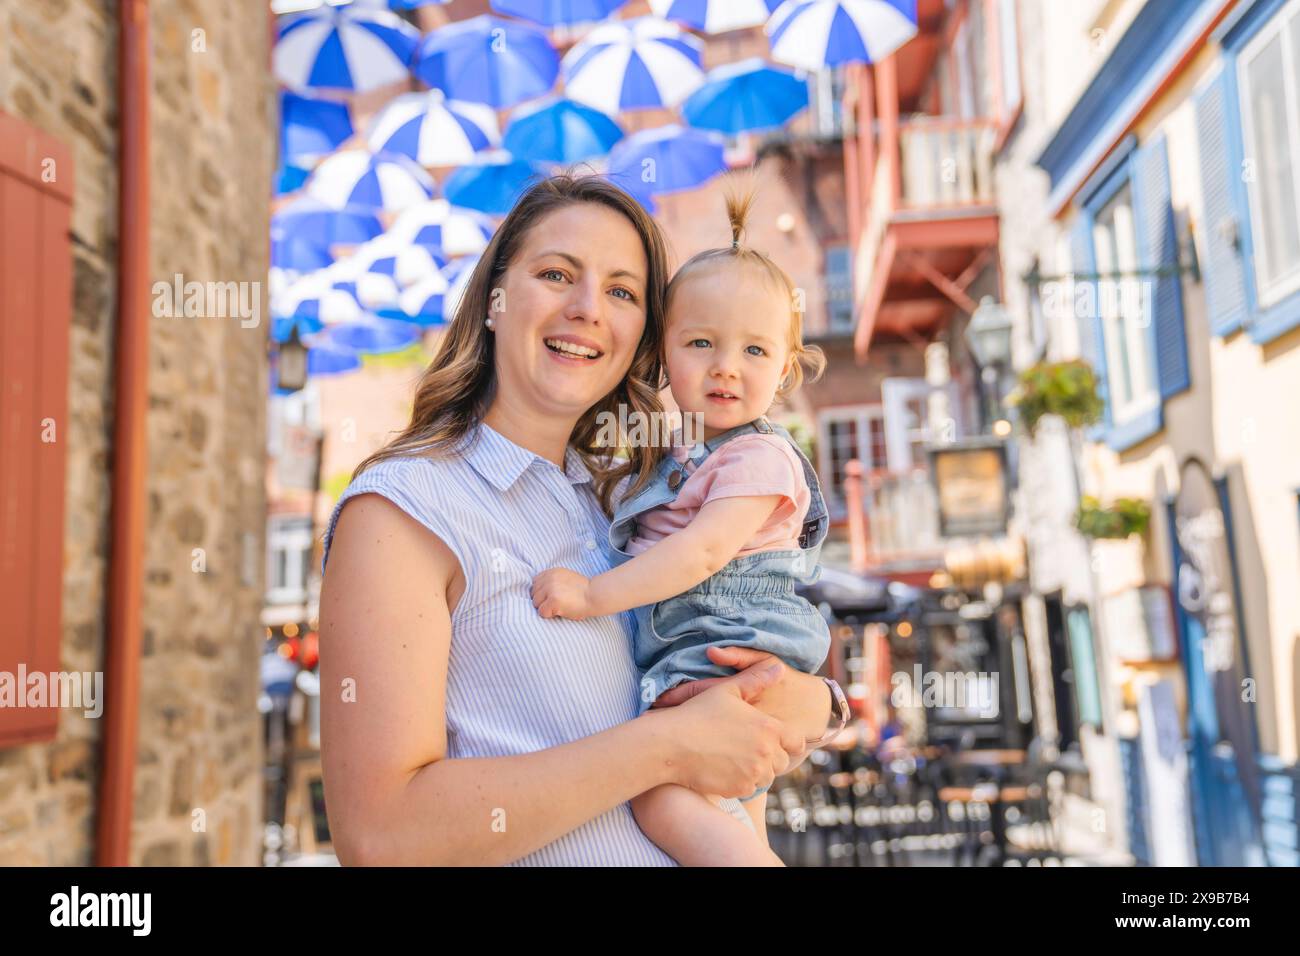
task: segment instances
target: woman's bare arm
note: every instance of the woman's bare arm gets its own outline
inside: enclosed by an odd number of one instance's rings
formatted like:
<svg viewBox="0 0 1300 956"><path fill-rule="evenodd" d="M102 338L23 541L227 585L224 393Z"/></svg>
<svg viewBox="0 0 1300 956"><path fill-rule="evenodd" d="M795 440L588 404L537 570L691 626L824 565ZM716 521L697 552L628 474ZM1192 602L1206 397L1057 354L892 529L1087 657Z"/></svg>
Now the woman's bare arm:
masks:
<svg viewBox="0 0 1300 956"><path fill-rule="evenodd" d="M502 864L525 856L632 797L662 783L708 784L709 774L736 796L748 792L742 778L780 772L797 746L780 723L744 703L741 693L718 696L687 720L699 724L691 750L683 744L683 722L651 713L596 735L536 753L500 758L446 759L445 700L451 607L461 588L458 561L444 543L385 498L363 494L346 505L337 524L321 598L322 757L331 828L341 863L391 865ZM732 732L708 743L699 740L708 721L721 720L747 740L740 744ZM768 673L755 682L752 697L776 676Z"/></svg>

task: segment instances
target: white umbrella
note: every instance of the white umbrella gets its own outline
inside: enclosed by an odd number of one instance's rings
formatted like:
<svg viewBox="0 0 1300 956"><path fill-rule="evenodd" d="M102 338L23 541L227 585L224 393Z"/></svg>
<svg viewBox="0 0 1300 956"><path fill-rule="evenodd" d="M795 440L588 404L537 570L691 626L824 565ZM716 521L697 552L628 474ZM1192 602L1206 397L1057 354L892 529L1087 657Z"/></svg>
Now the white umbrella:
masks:
<svg viewBox="0 0 1300 956"><path fill-rule="evenodd" d="M703 82L704 75L701 65L702 44L676 25L655 17L646 16L630 20L611 21L596 27L564 57L561 66L565 82L565 95L569 98L595 107L611 115L623 110L671 107L681 102Z"/></svg>
<svg viewBox="0 0 1300 956"><path fill-rule="evenodd" d="M435 185L429 174L413 161L399 154L372 155L364 150L343 150L323 161L313 173L306 186L307 194L336 209L352 207L395 212L415 205L433 196Z"/></svg>
<svg viewBox="0 0 1300 956"><path fill-rule="evenodd" d="M478 151L497 146L501 139L494 109L482 104L447 100L440 89L425 92L401 94L388 103L371 124L367 134L368 145L376 152L396 152L410 157L423 166L440 166L459 165L472 161Z"/></svg>

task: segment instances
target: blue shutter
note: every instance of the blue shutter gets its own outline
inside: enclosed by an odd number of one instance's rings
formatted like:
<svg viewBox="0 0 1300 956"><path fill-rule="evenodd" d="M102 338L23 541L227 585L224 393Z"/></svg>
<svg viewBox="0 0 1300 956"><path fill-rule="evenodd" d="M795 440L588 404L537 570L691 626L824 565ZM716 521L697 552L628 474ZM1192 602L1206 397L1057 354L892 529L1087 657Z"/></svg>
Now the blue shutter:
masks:
<svg viewBox="0 0 1300 956"><path fill-rule="evenodd" d="M1162 135L1135 153L1132 160L1132 176L1139 263L1139 269L1153 269L1176 266L1179 261L1178 242L1170 196L1170 181L1166 138ZM1165 399L1189 388L1190 380L1180 274L1156 276L1151 279L1151 340L1154 347L1155 369L1161 397Z"/></svg>
<svg viewBox="0 0 1300 956"><path fill-rule="evenodd" d="M1105 353L1098 298L1098 285L1096 281L1075 279L1075 299L1067 304L1077 321L1080 357L1092 367L1097 381L1098 393L1105 407L1104 426L1110 427L1110 409L1106 379ZM1081 209L1070 231L1071 268L1075 274L1092 274L1096 272L1092 235L1092 217ZM1091 288L1089 292L1082 291L1079 287L1086 284ZM1079 309L1081 303L1090 304L1089 309ZM1095 428L1089 437L1097 437Z"/></svg>
<svg viewBox="0 0 1300 956"><path fill-rule="evenodd" d="M1229 126L1240 122L1235 100L1230 93L1226 70L1198 94L1194 101L1199 151L1204 220L1202 224L1203 276L1206 309L1210 330L1217 335L1224 335L1245 325L1248 309L1245 267L1240 247L1243 224L1239 217L1237 166L1232 154Z"/></svg>

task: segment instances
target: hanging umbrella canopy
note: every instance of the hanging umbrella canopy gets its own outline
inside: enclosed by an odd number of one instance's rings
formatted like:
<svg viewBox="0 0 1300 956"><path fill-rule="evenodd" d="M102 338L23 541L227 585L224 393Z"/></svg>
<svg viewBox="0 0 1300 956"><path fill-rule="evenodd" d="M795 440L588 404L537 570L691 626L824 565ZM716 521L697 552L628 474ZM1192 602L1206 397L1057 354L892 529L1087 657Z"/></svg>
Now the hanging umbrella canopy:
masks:
<svg viewBox="0 0 1300 956"><path fill-rule="evenodd" d="M273 227L271 234L271 251L270 260L273 267L304 273L327 267L334 261L328 248L306 238L291 234L277 233Z"/></svg>
<svg viewBox="0 0 1300 956"><path fill-rule="evenodd" d="M701 66L702 43L673 24L655 17L647 17L609 22L595 28L565 55L562 66L566 94L570 99L587 104L612 115L624 110L671 107L679 103L702 83L704 75Z"/></svg>
<svg viewBox="0 0 1300 956"><path fill-rule="evenodd" d="M704 85L689 97L682 107L682 115L692 127L716 130L729 134L778 128L808 107L809 100L807 81L792 70L771 66L759 58L744 61L719 67L709 73Z"/></svg>
<svg viewBox="0 0 1300 956"><path fill-rule="evenodd" d="M451 321L455 316L477 265L480 260L480 256L467 256L449 263L442 272L450 284L444 297L444 314L446 321Z"/></svg>
<svg viewBox="0 0 1300 956"><path fill-rule="evenodd" d="M311 196L304 195L290 202L273 215L271 221L271 238L302 240L326 248L336 245L352 245L367 241L383 232L383 225L371 209L356 207L337 208Z"/></svg>
<svg viewBox="0 0 1300 956"><path fill-rule="evenodd" d="M440 271L405 289L399 298L399 309L396 313L382 310L380 314L390 318L399 318L427 328L446 323L445 306L445 298L450 286L447 276Z"/></svg>
<svg viewBox="0 0 1300 956"><path fill-rule="evenodd" d="M446 260L436 255L426 246L404 243L390 233L379 237L357 248L349 258L337 264L338 273L353 278L366 274L379 275L389 279L404 288L437 273L446 264Z"/></svg>
<svg viewBox="0 0 1300 956"><path fill-rule="evenodd" d="M726 170L723 139L717 134L673 124L639 132L622 141L611 153L609 167L610 179L636 196L640 190L655 195L696 188ZM629 185L639 181L642 186Z"/></svg>
<svg viewBox="0 0 1300 956"><path fill-rule="evenodd" d="M508 214L520 196L540 176L530 163L516 160L503 149L482 154L476 162L460 167L444 182L444 192L448 201L452 204L490 214L502 216Z"/></svg>
<svg viewBox="0 0 1300 956"><path fill-rule="evenodd" d="M765 25L772 12L781 4L782 0L648 0L654 14L665 19L673 20L700 31L713 34Z"/></svg>
<svg viewBox="0 0 1300 956"><path fill-rule="evenodd" d="M417 76L431 87L443 90L450 99L487 104L498 109L505 109L525 100L543 95L551 90L559 70L558 56L544 30L522 22L502 19L487 14L441 27L424 37L418 48L414 70Z"/></svg>
<svg viewBox="0 0 1300 956"><path fill-rule="evenodd" d="M303 319L314 320L324 324L337 323L358 320L362 315L362 309L354 294L350 290L338 287L347 281L330 267L304 276L295 281L280 294L271 299L271 315L276 318Z"/></svg>
<svg viewBox="0 0 1300 956"><path fill-rule="evenodd" d="M492 222L478 212L454 207L445 199L433 199L409 208L398 216L389 233L398 244L424 246L437 255L452 258L465 255L476 255L486 247L494 231Z"/></svg>
<svg viewBox="0 0 1300 956"><path fill-rule="evenodd" d="M887 57L917 33L916 0L787 0L775 12L766 27L773 59L809 70L818 70L850 63L873 63Z"/></svg>
<svg viewBox="0 0 1300 956"><path fill-rule="evenodd" d="M316 340L310 345L307 356L307 370L309 378L340 374L360 368L362 364L360 356L355 350L344 348L326 341Z"/></svg>
<svg viewBox="0 0 1300 956"><path fill-rule="evenodd" d="M538 163L571 164L605 155L625 134L614 120L601 111L564 98L549 98L518 108L506 129L503 146L518 159Z"/></svg>
<svg viewBox="0 0 1300 956"><path fill-rule="evenodd" d="M325 327L320 319L304 315L302 316L272 316L271 335L272 340L281 343L288 341L296 328L300 339L320 331Z"/></svg>
<svg viewBox="0 0 1300 956"><path fill-rule="evenodd" d="M425 92L402 94L391 100L373 120L367 133L367 142L372 151L400 153L427 167L459 165L471 161L477 152L499 145L500 137L495 111L484 104L448 100L440 89Z"/></svg>
<svg viewBox="0 0 1300 956"><path fill-rule="evenodd" d="M341 151L322 162L316 169L306 187L307 194L336 209L353 206L376 211L397 212L432 197L436 187L428 173L412 160L399 154L372 154L358 149Z"/></svg>
<svg viewBox="0 0 1300 956"><path fill-rule="evenodd" d="M397 351L409 346L420 339L422 334L421 328L413 323L364 315L356 320L329 326L319 335L326 344L364 354L377 354Z"/></svg>
<svg viewBox="0 0 1300 956"><path fill-rule="evenodd" d="M342 103L306 97L286 90L281 93L281 158L284 165L308 169L314 167L321 158L330 154L353 135L354 131L347 106Z"/></svg>
<svg viewBox="0 0 1300 956"><path fill-rule="evenodd" d="M348 6L322 8L288 17L280 23L273 53L273 67L276 77L289 88L333 89L363 92L400 81L409 75L409 65L419 40L419 32L390 11Z"/></svg>
<svg viewBox="0 0 1300 956"><path fill-rule="evenodd" d="M603 20L626 1L624 0L490 0L490 6L496 12L529 20L550 27Z"/></svg>
<svg viewBox="0 0 1300 956"><path fill-rule="evenodd" d="M272 0L271 5L272 12L278 14L295 13L327 6L336 6L348 2L357 7L399 10L411 10L423 6L434 4L446 5L452 0Z"/></svg>

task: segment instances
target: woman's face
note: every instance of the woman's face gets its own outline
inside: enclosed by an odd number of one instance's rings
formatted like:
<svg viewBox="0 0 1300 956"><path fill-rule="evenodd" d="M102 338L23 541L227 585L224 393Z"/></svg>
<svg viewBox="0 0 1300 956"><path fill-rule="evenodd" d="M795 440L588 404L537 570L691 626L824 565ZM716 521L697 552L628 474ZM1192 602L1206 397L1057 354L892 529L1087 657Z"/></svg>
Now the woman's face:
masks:
<svg viewBox="0 0 1300 956"><path fill-rule="evenodd" d="M560 208L536 222L490 298L489 309L494 320L498 396L545 414L578 418L618 385L628 371L644 330L648 264L638 232L624 216L603 205L583 202Z"/></svg>

